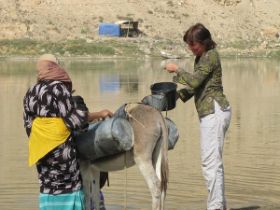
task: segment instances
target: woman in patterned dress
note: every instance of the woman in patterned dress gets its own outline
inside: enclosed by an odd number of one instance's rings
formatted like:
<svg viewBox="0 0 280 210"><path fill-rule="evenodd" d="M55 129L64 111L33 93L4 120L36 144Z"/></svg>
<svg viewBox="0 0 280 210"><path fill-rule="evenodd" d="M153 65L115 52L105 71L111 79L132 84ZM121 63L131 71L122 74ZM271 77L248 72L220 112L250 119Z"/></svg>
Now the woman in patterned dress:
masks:
<svg viewBox="0 0 280 210"><path fill-rule="evenodd" d="M80 210L85 209L84 204L84 196L82 190L82 181L76 154L76 149L73 140L72 131L84 128L88 122L98 119L112 116L112 112L106 109L96 112L89 112L85 104L74 104L72 94L72 82L66 71L59 65L56 57L50 54L45 54L40 57L37 63L37 83L28 90L23 100L24 108L24 126L29 139L29 166L36 164L40 187L40 193L39 200L40 210L57 210L61 209L66 210Z"/></svg>

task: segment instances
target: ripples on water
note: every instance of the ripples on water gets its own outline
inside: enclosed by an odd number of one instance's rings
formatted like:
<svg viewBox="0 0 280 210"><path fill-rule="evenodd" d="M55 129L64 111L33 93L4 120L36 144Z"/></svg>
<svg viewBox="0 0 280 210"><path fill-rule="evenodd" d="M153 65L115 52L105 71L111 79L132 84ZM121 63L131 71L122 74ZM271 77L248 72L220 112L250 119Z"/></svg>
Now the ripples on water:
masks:
<svg viewBox="0 0 280 210"><path fill-rule="evenodd" d="M226 191L229 207L235 208L271 205L280 206L280 143L279 139L280 113L279 109L280 99L280 76L279 61L273 60L252 59L232 60L223 59L223 80L226 94L230 100L233 111L231 125L226 138L224 153ZM27 167L27 140L22 123L22 99L28 87L35 82L34 67L35 61L2 61L0 63L0 95L1 103L0 114L3 122L0 127L1 138L0 145L0 162L1 166L0 177L0 209L9 210L17 209L24 210L38 209L38 192L37 175L35 169ZM150 85L157 81L171 81L171 75L161 70L161 60L131 60L75 61L65 60L64 64L72 77L76 93L84 96L86 102L91 110L98 110L106 107L114 111L125 102L138 101L150 93ZM180 133L180 138L174 150L169 152L170 178L166 203L168 209L205 209L207 192L201 173L200 165L198 121L196 112L192 101L185 104L178 103L176 109L169 112L168 116L176 123ZM110 174L110 186L104 188L106 203L109 210L124 209L126 205L128 209L151 209L151 198L145 183L137 168L133 167L126 170ZM192 59L179 63L191 70L192 64Z"/></svg>

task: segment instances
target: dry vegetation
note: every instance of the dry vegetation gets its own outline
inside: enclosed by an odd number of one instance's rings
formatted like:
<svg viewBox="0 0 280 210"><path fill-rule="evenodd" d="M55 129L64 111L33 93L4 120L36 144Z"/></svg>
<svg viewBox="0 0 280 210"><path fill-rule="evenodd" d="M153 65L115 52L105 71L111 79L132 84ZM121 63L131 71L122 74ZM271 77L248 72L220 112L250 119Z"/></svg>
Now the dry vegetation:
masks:
<svg viewBox="0 0 280 210"><path fill-rule="evenodd" d="M185 50L181 39L184 32L192 23L202 22L210 29L223 54L229 56L255 55L266 56L279 56L280 52L280 9L280 0L274 0L164 0L160 1L154 0L147 1L131 0L42 0L16 0L10 1L0 0L0 20L1 24L0 37L0 54L36 54L48 49L56 43L63 49L56 53L64 55L75 55L81 53L85 55L93 55L103 53L104 44L110 44L107 39L98 36L98 27L100 22L112 23L121 20L126 19L139 21L139 28L142 33L141 37L130 40L122 38L113 40L112 42L120 42L120 46L111 46L115 49L110 54L117 55L125 55L125 51L122 47L125 41L141 54L150 55L157 55L160 49L173 51L177 54L184 54ZM32 41L36 41L36 47L17 51L14 43L6 40L16 40L15 43ZM85 51L77 50L69 50L69 45L73 44L73 40L84 40L83 44L87 43L91 45ZM101 42L101 51L93 50L93 41L97 48ZM79 47L85 45L73 45Z"/></svg>

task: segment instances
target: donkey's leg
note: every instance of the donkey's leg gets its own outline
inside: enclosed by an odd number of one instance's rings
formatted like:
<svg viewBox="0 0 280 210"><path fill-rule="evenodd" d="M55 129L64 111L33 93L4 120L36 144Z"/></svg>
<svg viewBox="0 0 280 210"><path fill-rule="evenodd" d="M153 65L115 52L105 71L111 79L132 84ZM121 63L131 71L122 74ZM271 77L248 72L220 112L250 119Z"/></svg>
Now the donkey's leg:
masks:
<svg viewBox="0 0 280 210"><path fill-rule="evenodd" d="M91 170L93 179L92 181L93 185L92 183L91 195L91 198L94 204L94 209L96 210L100 210L100 171L94 167L93 166Z"/></svg>
<svg viewBox="0 0 280 210"><path fill-rule="evenodd" d="M163 210L164 204L165 195L165 191L163 189L161 184L162 180L162 170L161 172L162 166L162 158L161 151L157 149L161 148L160 147L158 144L154 151L153 156L153 166L155 170L156 175L160 182L160 210ZM160 143L159 141L158 143Z"/></svg>
<svg viewBox="0 0 280 210"><path fill-rule="evenodd" d="M80 166L81 174L83 182L83 190L85 194L85 202L86 210L90 210L91 208L91 196L92 180L91 169L91 165L89 161L85 161L81 160L80 162Z"/></svg>
<svg viewBox="0 0 280 210"><path fill-rule="evenodd" d="M154 162L154 166L156 171L156 175L160 181L161 185L160 183L160 192L161 196L160 197L160 210L163 210L164 208L164 204L166 193L166 192L163 187L162 185L163 180L162 173L162 164L163 164L162 162L163 160L161 152L162 154L161 150L158 155L153 158L155 159L152 159L156 162Z"/></svg>
<svg viewBox="0 0 280 210"><path fill-rule="evenodd" d="M161 186L160 181L157 176L151 160L142 160L141 158L137 158L136 156L135 160L136 164L137 165L145 180L147 184L151 194L152 198L152 209L155 210L160 210L161 200L160 202L161 196L161 192L160 188Z"/></svg>
<svg viewBox="0 0 280 210"><path fill-rule="evenodd" d="M164 204L166 193L168 177L168 171L167 152L167 131L165 126L164 124L161 126L162 134L157 143L153 153L153 165L155 169L156 173L156 175L160 181L161 184L160 189L161 194L160 203L160 209L163 210L164 208Z"/></svg>

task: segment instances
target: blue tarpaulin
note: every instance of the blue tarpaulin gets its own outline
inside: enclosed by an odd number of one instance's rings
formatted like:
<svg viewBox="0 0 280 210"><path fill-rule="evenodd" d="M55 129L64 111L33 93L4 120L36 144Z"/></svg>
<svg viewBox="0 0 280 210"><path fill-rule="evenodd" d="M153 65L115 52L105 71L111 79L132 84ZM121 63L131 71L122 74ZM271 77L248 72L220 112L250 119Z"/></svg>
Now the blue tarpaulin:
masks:
<svg viewBox="0 0 280 210"><path fill-rule="evenodd" d="M109 23L100 23L99 26L99 35L104 36L117 36L117 37L121 36L121 31L120 26L119 24Z"/></svg>

